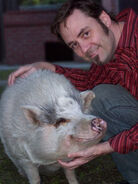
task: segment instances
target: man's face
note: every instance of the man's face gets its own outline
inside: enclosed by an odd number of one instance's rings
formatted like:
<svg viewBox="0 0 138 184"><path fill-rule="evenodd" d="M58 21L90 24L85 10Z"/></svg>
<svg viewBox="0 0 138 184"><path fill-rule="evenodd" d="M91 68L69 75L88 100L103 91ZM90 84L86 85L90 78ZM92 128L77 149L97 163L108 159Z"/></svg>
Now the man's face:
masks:
<svg viewBox="0 0 138 184"><path fill-rule="evenodd" d="M71 15L67 18L66 23L64 23L64 22L60 24L60 32L63 39L68 46L73 49L74 52L79 56L88 61L93 62L96 64L101 65L109 62L112 58L116 47L115 38L113 33L106 25L106 15L108 16L105 12L103 16L100 15L99 19L104 23L108 30L108 33L104 30L100 23L95 19L86 15L81 11L77 9L75 9ZM109 17L108 18L107 20L109 20Z"/></svg>

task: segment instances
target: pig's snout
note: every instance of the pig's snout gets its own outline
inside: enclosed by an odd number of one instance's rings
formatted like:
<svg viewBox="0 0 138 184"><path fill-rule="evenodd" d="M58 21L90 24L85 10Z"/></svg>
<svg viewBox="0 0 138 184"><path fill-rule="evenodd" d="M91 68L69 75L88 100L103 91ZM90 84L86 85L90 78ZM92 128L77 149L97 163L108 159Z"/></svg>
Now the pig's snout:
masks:
<svg viewBox="0 0 138 184"><path fill-rule="evenodd" d="M107 125L105 121L99 118L96 118L91 121L91 126L92 130L93 130L99 133L104 130L106 129Z"/></svg>

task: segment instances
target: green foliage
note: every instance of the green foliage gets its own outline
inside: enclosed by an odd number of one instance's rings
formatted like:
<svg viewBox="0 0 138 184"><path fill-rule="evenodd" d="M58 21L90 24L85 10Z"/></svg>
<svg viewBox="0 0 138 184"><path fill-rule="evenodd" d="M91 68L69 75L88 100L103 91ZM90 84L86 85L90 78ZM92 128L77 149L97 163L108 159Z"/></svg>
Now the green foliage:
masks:
<svg viewBox="0 0 138 184"><path fill-rule="evenodd" d="M0 80L7 80L10 73L14 71L15 70L0 70Z"/></svg>
<svg viewBox="0 0 138 184"><path fill-rule="evenodd" d="M62 3L66 1L64 0L22 0L21 6L22 5L29 5L27 6L32 5L40 5L43 4L41 5L46 4L51 4Z"/></svg>
<svg viewBox="0 0 138 184"><path fill-rule="evenodd" d="M0 86L0 98L1 96L1 95L5 88L5 86Z"/></svg>
<svg viewBox="0 0 138 184"><path fill-rule="evenodd" d="M11 72L13 72L13 69L9 69L11 70L0 70L0 82L4 80L5 81L7 81L8 77ZM0 84L0 97L1 95L4 90L6 86L4 84L4 86ZM1 184L1 183L0 182L0 184Z"/></svg>

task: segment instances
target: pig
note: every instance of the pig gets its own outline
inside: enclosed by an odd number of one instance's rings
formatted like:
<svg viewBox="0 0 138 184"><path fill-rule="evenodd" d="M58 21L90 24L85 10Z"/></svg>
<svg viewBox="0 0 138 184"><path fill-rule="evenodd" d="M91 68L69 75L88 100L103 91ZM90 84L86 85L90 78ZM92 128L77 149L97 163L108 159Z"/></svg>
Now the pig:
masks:
<svg viewBox="0 0 138 184"><path fill-rule="evenodd" d="M9 157L18 169L19 173L27 177L30 184L40 184L41 181L39 173L41 167L51 171L55 171L60 168L57 160L69 161L67 155L70 153L85 149L99 142L103 137L106 131L107 126L106 122L99 118L92 115L91 102L95 95L91 90L80 92L62 75L46 70L39 70L23 79L18 79L15 84L7 88L2 95L0 103L0 136L6 152ZM74 171L65 169L65 174L69 184L78 184Z"/></svg>

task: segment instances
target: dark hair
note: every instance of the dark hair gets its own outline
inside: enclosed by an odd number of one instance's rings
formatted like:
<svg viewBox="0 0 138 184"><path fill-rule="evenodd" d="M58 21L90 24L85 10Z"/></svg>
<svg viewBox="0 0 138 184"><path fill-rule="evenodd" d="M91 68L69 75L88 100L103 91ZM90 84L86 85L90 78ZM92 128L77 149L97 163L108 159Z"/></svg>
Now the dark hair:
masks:
<svg viewBox="0 0 138 184"><path fill-rule="evenodd" d="M67 0L59 9L57 14L51 27L51 29L52 33L56 35L60 40L63 40L60 34L60 25L62 22L66 22L66 19L73 13L74 9L77 9L81 11L87 15L96 19L100 24L101 22L99 18L99 17L104 9L105 13L106 11L102 6L100 3L97 3L93 0ZM114 16L113 15L108 13L113 21L116 21Z"/></svg>

